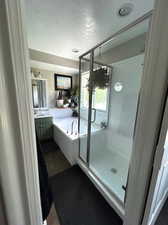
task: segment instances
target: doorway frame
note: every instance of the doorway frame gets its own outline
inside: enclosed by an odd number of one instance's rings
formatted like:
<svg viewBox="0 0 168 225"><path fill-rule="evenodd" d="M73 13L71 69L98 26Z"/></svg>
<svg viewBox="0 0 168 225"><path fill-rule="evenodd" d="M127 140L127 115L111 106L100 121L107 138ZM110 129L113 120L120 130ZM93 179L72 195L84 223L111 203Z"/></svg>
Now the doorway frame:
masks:
<svg viewBox="0 0 168 225"><path fill-rule="evenodd" d="M163 104L167 87L167 73L168 51L165 47L167 43L168 31L165 21L168 21L168 13L167 15L168 4L168 0L157 0L153 12L151 28L145 59L145 63L143 83L140 96L140 101L135 132L135 140L136 150L133 154L128 183L128 187L131 191L128 193L126 201L126 218L124 221L124 225L138 225L142 223L142 217L144 212L145 202L147 195L153 162L160 130L161 117L164 105ZM19 124L21 133L20 139L22 144L21 149L24 160L24 165L23 178L26 180L25 183L28 196L28 199L23 198L22 201L28 201L28 207L30 215L30 225L42 225L41 214L40 196L38 174L37 158L33 116L30 80L31 79L28 52L27 38L26 37L24 4L24 0L5 0L11 52L14 75L18 109ZM10 202L5 198L6 204L10 204ZM137 190L133 189L136 182ZM134 205L135 201L135 197L138 204ZM27 100L23 103L23 98ZM137 180L138 176L141 179Z"/></svg>
<svg viewBox="0 0 168 225"><path fill-rule="evenodd" d="M155 224L157 218L167 198L168 192L166 192L166 194L163 198L161 203L157 209L153 218L152 217L150 222L149 220L150 212L151 212L151 208L153 201L154 196L158 179L158 175L162 165L162 161L165 149L164 147L167 131L168 133L168 92L167 94L165 104L165 109L163 114L161 126L160 130L160 134L158 140L157 147L155 153L153 165L152 174L150 182L150 186L148 192L147 203L145 208L144 215L142 222L142 225L144 225L148 224L149 221L151 225L152 224Z"/></svg>
<svg viewBox="0 0 168 225"><path fill-rule="evenodd" d="M8 225L15 225L19 224L30 225L43 225L42 217L41 202L40 196L39 179L36 144L33 114L32 94L31 89L31 77L29 59L29 55L26 29L25 16L24 0L4 0L1 6L4 8L4 19L7 30L7 38L9 41L9 46L4 47L9 48L10 56L9 60L11 69L11 75L12 79L10 80L5 79L5 72L0 68L0 94L2 98L1 104L3 107L3 112L0 116L0 119L5 120L6 124L4 126L0 126L0 133L2 138L0 156L3 156L3 163L1 163L0 172L2 181L1 186L4 204L4 208ZM15 95L13 98L13 103L16 107L16 114L12 116L9 111L10 109L10 101L9 99L7 85L10 86ZM9 162L9 156L5 159L5 155L9 154L7 148L11 148L12 145L11 153L19 153L13 156L16 159ZM17 130L13 131L10 126L11 120L15 120ZM11 144L17 132L17 146ZM8 134L8 137L3 137ZM7 175L12 173L12 176ZM12 195L12 200L9 196Z"/></svg>
<svg viewBox="0 0 168 225"><path fill-rule="evenodd" d="M139 109L137 115L137 121L135 131L133 153L130 166L130 170L128 182L128 189L130 190L127 195L126 204L126 217L123 225L136 225L142 224L144 215L145 208L149 190L155 154L157 148L164 107L167 92L168 82L167 70L168 66L168 49L165 48L168 35L168 28L162 24L168 19L167 11L168 7L168 2L165 0L157 0L154 6L146 52L144 63L144 71L141 89L139 99ZM148 225L144 221L143 225ZM139 203L135 205L135 201Z"/></svg>

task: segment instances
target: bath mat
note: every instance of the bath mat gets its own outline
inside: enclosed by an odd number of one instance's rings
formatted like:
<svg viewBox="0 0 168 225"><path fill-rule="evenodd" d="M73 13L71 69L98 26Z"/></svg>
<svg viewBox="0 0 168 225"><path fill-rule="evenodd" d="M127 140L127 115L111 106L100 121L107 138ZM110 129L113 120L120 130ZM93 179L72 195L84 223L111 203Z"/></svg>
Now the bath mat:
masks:
<svg viewBox="0 0 168 225"><path fill-rule="evenodd" d="M74 166L69 169L52 177L50 180L54 201L55 205L60 221L60 225L121 225L123 224L121 219L109 205L95 187L89 179L78 166Z"/></svg>
<svg viewBox="0 0 168 225"><path fill-rule="evenodd" d="M40 142L42 149L43 152L49 152L59 150L59 148L57 144L56 144L54 140L49 140L47 141L42 141Z"/></svg>

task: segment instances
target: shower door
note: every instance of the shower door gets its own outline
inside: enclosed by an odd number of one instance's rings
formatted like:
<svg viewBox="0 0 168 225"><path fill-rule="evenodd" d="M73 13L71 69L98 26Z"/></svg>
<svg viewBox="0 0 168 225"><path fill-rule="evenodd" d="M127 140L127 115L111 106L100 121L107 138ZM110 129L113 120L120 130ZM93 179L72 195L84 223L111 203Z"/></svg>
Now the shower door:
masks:
<svg viewBox="0 0 168 225"><path fill-rule="evenodd" d="M118 62L113 63L112 78L110 84L111 89L110 93L106 92L110 99L109 104L107 104L108 107L100 111L98 107L97 112L102 115L97 119L96 124L105 124L103 128L96 132L91 132L90 137L90 156L89 167L94 173L103 183L110 191L114 193L117 198L123 203L124 202L126 185L127 183L127 178L132 150L133 138L134 126L135 124L139 93L143 68L144 55L143 54L129 58L125 59ZM103 122L108 118L107 123Z"/></svg>
<svg viewBox="0 0 168 225"><path fill-rule="evenodd" d="M89 148L90 132L89 119L90 121L89 115L90 117L90 111L89 102L91 102L90 96L89 93L91 91L89 87L90 79L90 71L92 70L91 55L90 53L80 59L80 90L79 117L78 125L79 131L79 157L86 163L90 162L89 161Z"/></svg>
<svg viewBox="0 0 168 225"><path fill-rule="evenodd" d="M108 104L109 102L110 84L112 67L101 64L94 62L93 64L94 55L93 51L92 53L86 55L80 59L80 92L79 123L79 136L80 134L79 143L79 155L82 160L89 166L90 158L90 145L91 135L93 139L95 136L95 142L97 145L101 145L103 138L101 131L107 127L108 121L108 114L109 108ZM104 80L100 80L100 85L98 84L97 79L97 74L102 75L104 74ZM101 84L105 86L101 88L99 87ZM99 138L99 143L97 142Z"/></svg>
<svg viewBox="0 0 168 225"><path fill-rule="evenodd" d="M124 205L127 191L127 183L132 153L132 149L134 138L134 132L138 107L139 96L143 71L145 46L149 22L149 19L145 19L125 31L118 34L113 38L93 49L87 55L83 55L80 59L80 107L79 131L80 137L80 151L79 156L86 164L95 177L102 183L109 193L113 194L118 202Z"/></svg>

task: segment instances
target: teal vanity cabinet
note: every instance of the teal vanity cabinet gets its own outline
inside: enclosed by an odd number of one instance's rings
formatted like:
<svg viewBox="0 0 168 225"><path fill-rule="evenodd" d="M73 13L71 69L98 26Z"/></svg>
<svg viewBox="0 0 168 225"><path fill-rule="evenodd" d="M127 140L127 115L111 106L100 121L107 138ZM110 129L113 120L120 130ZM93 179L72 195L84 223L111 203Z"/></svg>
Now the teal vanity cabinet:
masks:
<svg viewBox="0 0 168 225"><path fill-rule="evenodd" d="M52 116L47 116L49 117L39 117L35 118L35 124L37 135L40 141L45 141L53 138L53 120Z"/></svg>

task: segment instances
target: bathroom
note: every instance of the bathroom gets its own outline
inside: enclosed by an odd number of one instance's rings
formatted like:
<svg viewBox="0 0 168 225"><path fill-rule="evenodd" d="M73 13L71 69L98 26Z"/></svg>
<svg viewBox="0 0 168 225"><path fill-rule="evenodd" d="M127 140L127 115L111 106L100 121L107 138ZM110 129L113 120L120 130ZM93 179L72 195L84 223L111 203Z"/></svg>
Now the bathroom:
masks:
<svg viewBox="0 0 168 225"><path fill-rule="evenodd" d="M130 3L125 5L126 13L122 7L117 10L117 18L122 23L113 32L93 45L86 49L74 48L71 49L71 58L54 55L51 49L47 53L42 51L37 42L36 37L32 35L32 29L29 23L28 35L29 39L29 49L32 95L33 108L35 127L37 138L40 143L50 180L53 180L55 191L57 186L55 185L56 176L70 169L78 167L87 176L94 186L101 194L113 211L114 217L118 224L122 224L125 218L126 204L128 197L128 186L130 174L130 169L133 156L134 142L136 131L136 124L144 73L144 67L152 16L152 4L139 14L126 22L123 22L122 18L128 18L132 15L133 5ZM59 204L55 201L56 211L59 215L60 222L65 212L61 212ZM43 39L41 36L41 44ZM69 55L65 52L65 56Z"/></svg>
<svg viewBox="0 0 168 225"><path fill-rule="evenodd" d="M94 177L95 181L100 181L105 188L102 193L109 203L117 212L122 219L124 215L124 207L126 187L133 142L134 130L138 103L138 99L143 71L145 44L149 25L149 21L151 14L147 14L135 23L129 26L125 30L94 49L93 64L91 58L93 53L88 53L80 58L80 80L77 71L70 73L59 74L36 68L31 67L32 80L37 80L44 83L44 88L37 88L37 90L43 90L43 92L37 94L32 82L33 98L33 103L36 102L36 96L39 96L39 104L44 104L41 106L34 107L36 131L41 142L43 148L48 150L43 156L47 162L48 168L52 168L51 176L76 164L78 164L86 173L90 172L85 168L89 165L89 169ZM65 86L61 89L56 81L57 77L63 75L63 78L71 79L69 88L65 91ZM69 163L63 163L66 167L56 168L61 162L57 161L55 149L59 148L61 155ZM77 98L76 105L72 106L68 103L72 100L64 101L68 96L69 89L76 90L76 95L69 98ZM92 79L92 85L90 79L91 70L93 70ZM90 146L88 151L88 141Z"/></svg>

